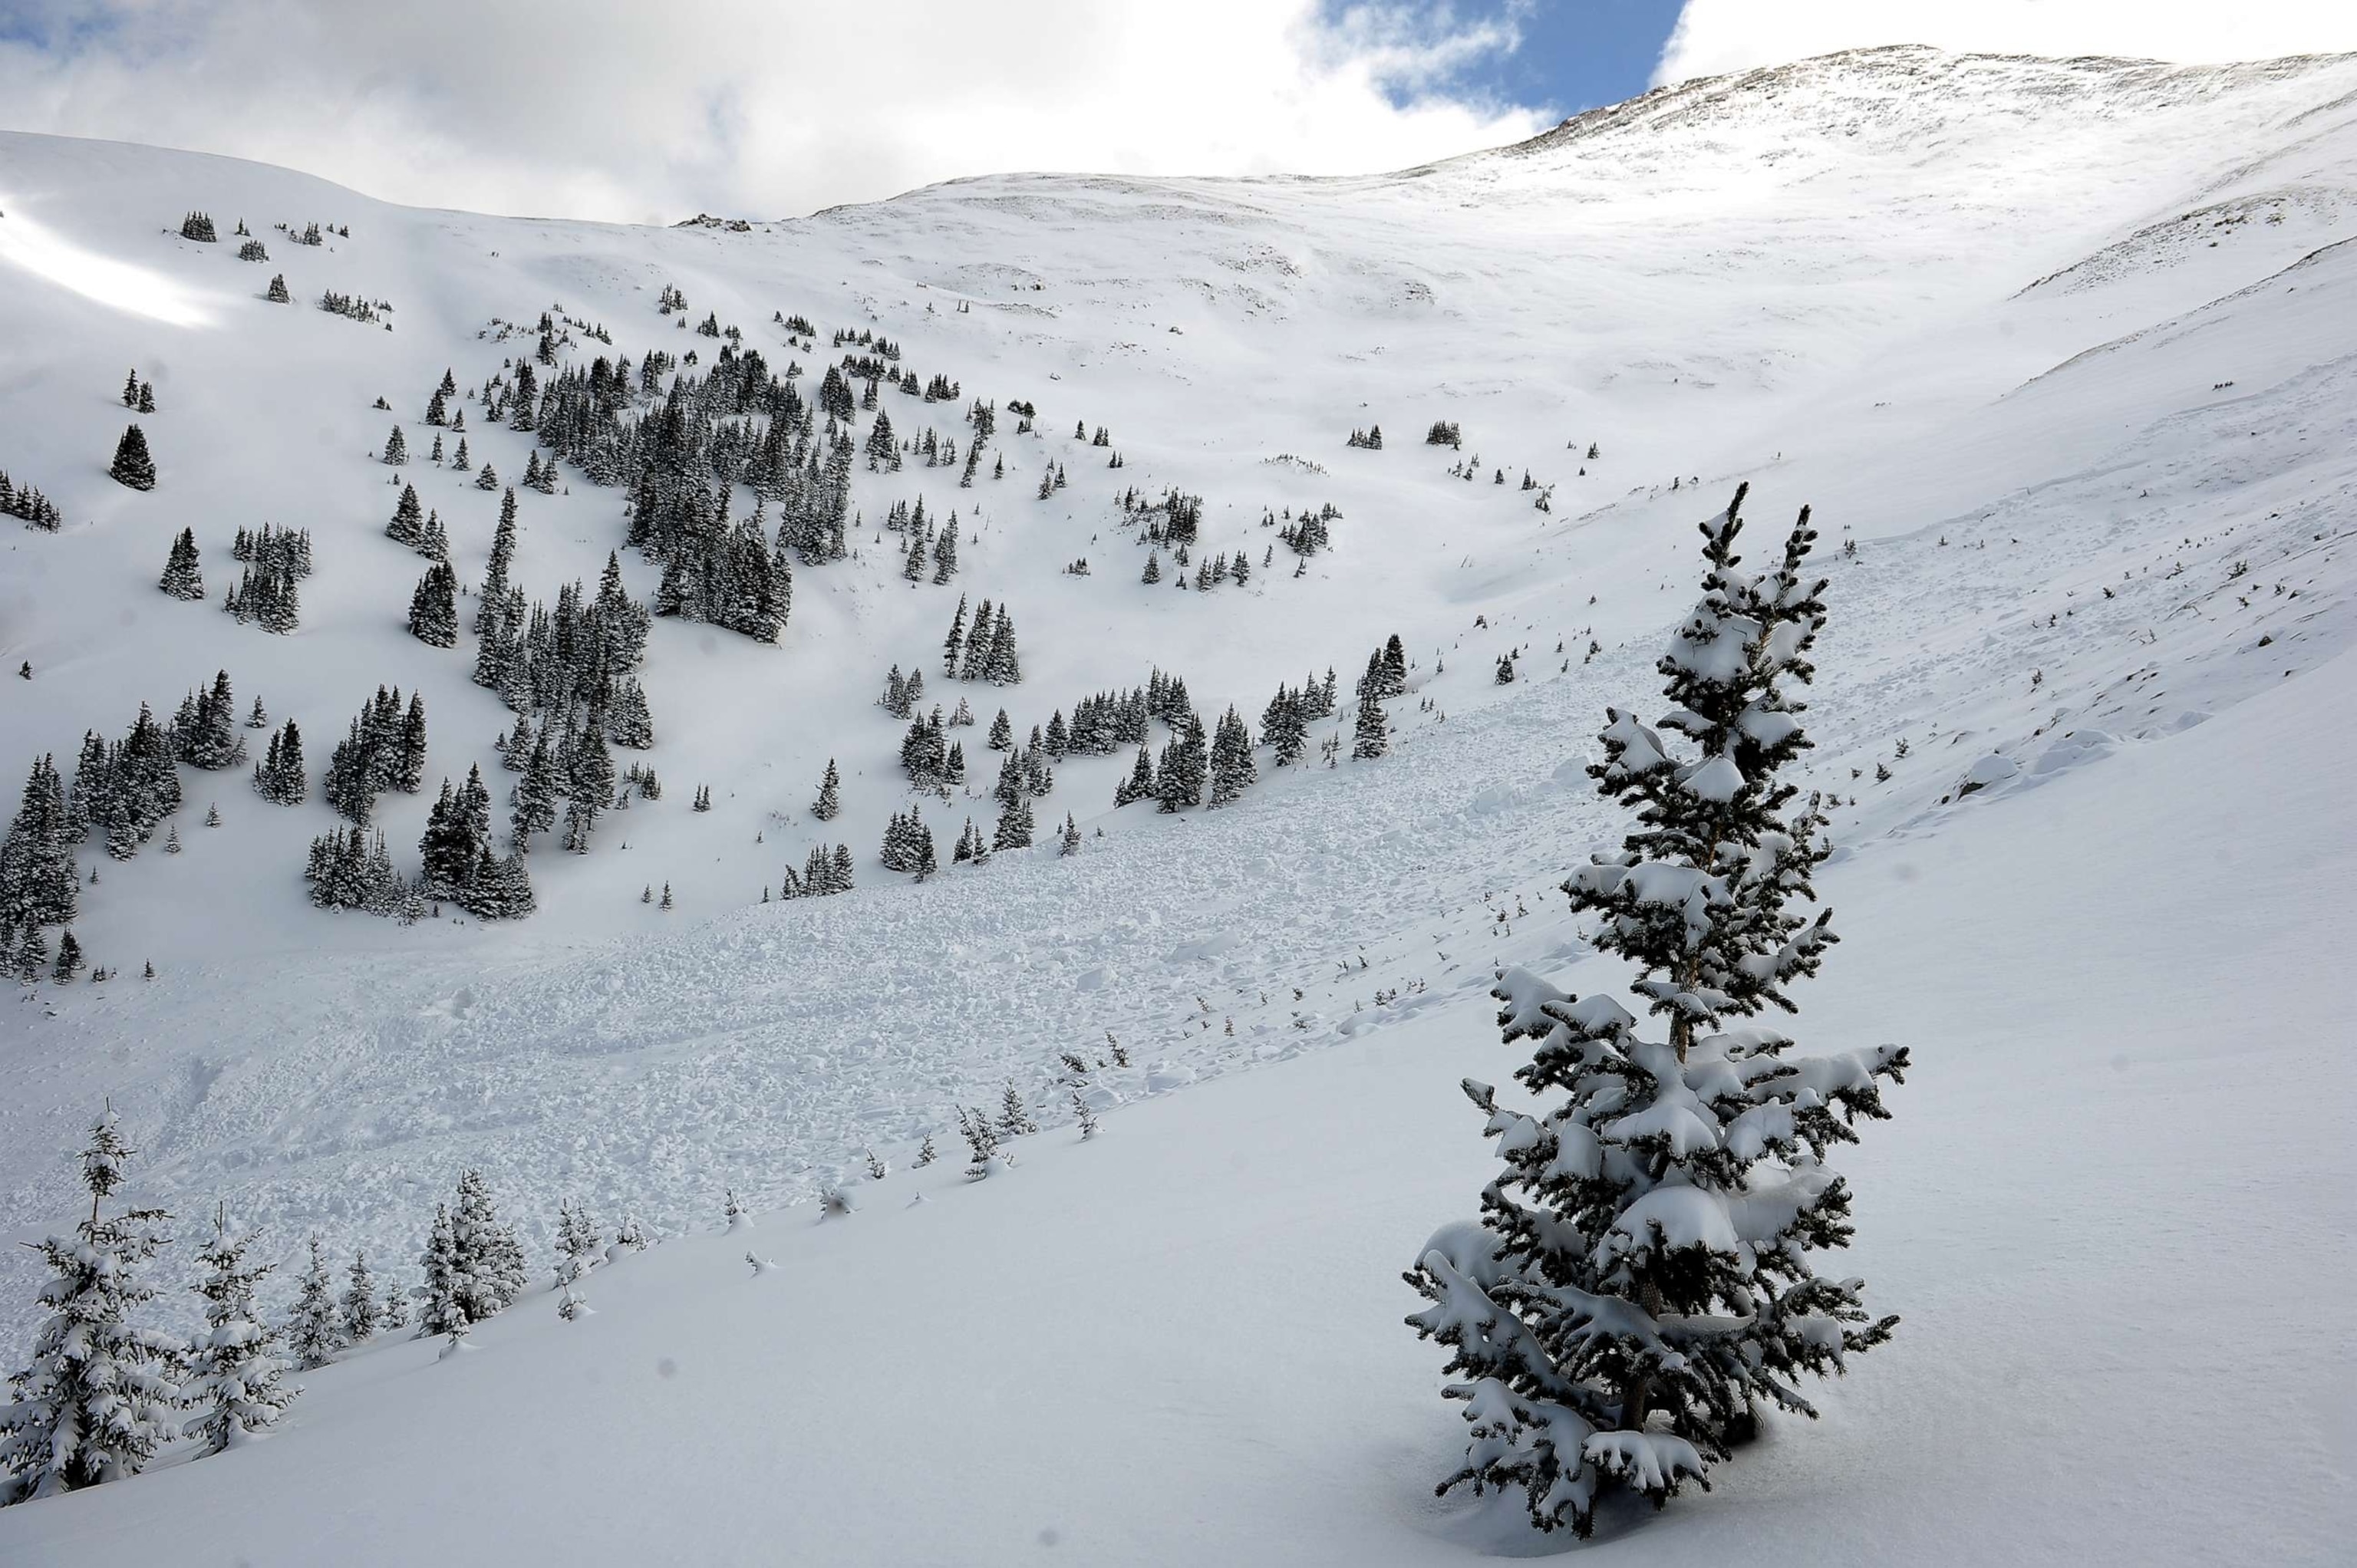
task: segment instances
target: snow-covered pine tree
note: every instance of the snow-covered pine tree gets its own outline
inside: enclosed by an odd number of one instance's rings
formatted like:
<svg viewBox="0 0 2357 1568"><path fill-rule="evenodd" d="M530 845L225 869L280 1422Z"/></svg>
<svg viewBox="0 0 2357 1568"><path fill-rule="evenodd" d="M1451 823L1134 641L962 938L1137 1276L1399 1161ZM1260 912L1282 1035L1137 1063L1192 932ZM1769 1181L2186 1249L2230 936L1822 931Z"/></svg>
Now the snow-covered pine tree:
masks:
<svg viewBox="0 0 2357 1568"><path fill-rule="evenodd" d="M369 1267L364 1251L356 1251L347 1272L348 1283L340 1301L339 1326L347 1343L356 1346L364 1344L382 1327L390 1326L384 1305L381 1305L372 1273Z"/></svg>
<svg viewBox="0 0 2357 1568"><path fill-rule="evenodd" d="M1002 1139L1038 1133L1039 1128L1011 1079L1004 1085L1000 1110L995 1130Z"/></svg>
<svg viewBox="0 0 2357 1568"><path fill-rule="evenodd" d="M1374 690L1367 689L1359 699L1351 756L1361 760L1380 758L1388 753L1389 747L1386 717L1382 703Z"/></svg>
<svg viewBox="0 0 2357 1568"><path fill-rule="evenodd" d="M457 638L456 575L447 563L436 561L429 567L414 590L407 620L409 634L429 646L439 648L455 647Z"/></svg>
<svg viewBox="0 0 2357 1568"><path fill-rule="evenodd" d="M1022 675L1015 635L1007 611L1003 604L998 607L988 642L987 659L983 671L983 677L996 685L1019 684Z"/></svg>
<svg viewBox="0 0 2357 1568"><path fill-rule="evenodd" d="M952 625L944 639L943 648L944 679L957 679L966 634L967 599L963 594L954 611Z"/></svg>
<svg viewBox="0 0 2357 1568"><path fill-rule="evenodd" d="M527 1283L522 1251L512 1230L499 1220L495 1206L480 1172L471 1169L461 1172L451 1218L452 1242L460 1282L461 1298L468 1321L480 1323L514 1302Z"/></svg>
<svg viewBox="0 0 2357 1568"><path fill-rule="evenodd" d="M120 439L108 470L110 478L127 488L148 492L156 487L157 474L144 432L138 424L133 424L126 428Z"/></svg>
<svg viewBox="0 0 2357 1568"><path fill-rule="evenodd" d="M1002 1153L997 1130L987 1116L961 1105L957 1109L961 1133L969 1146L970 1162L965 1173L970 1179L980 1179L991 1174L992 1165L1010 1163L1010 1157Z"/></svg>
<svg viewBox="0 0 2357 1568"><path fill-rule="evenodd" d="M198 548L194 541L192 529L184 528L175 538L158 585L164 593L178 599L200 601L206 597Z"/></svg>
<svg viewBox="0 0 2357 1568"><path fill-rule="evenodd" d="M1125 779L1117 783L1114 797L1114 807L1118 809L1138 800L1153 798L1157 792L1152 755L1149 746L1141 744L1132 771Z"/></svg>
<svg viewBox="0 0 2357 1568"><path fill-rule="evenodd" d="M832 821L840 813L840 780L835 760L830 757L817 798L812 808L812 815L823 822Z"/></svg>
<svg viewBox="0 0 2357 1568"><path fill-rule="evenodd" d="M87 805L80 813L71 809L52 757L45 755L33 763L21 796L19 808L0 846L0 927L69 924L78 916L80 879L72 849L88 828ZM91 759L91 747L104 745L93 735L85 743L85 758ZM78 773L75 794L80 798L89 787ZM84 771L94 775L102 769L86 759Z"/></svg>
<svg viewBox="0 0 2357 1568"><path fill-rule="evenodd" d="M252 1299L256 1283L275 1265L246 1262L252 1238L230 1230L223 1209L217 1209L215 1237L198 1256L207 1273L194 1290L205 1299L206 1329L197 1337L188 1358L192 1379L179 1391L184 1406L199 1413L182 1426L182 1434L200 1439L209 1454L220 1454L275 1424L300 1390L280 1382L285 1368L274 1353L274 1337L261 1322Z"/></svg>
<svg viewBox="0 0 2357 1568"><path fill-rule="evenodd" d="M395 510L385 529L386 535L405 546L416 548L423 540L423 521L422 504L414 485L404 484L396 502Z"/></svg>
<svg viewBox="0 0 2357 1568"><path fill-rule="evenodd" d="M995 853L1030 847L1033 843L1036 829L1034 814L1025 792L1018 789L1003 805L995 828L991 847Z"/></svg>
<svg viewBox="0 0 2357 1568"><path fill-rule="evenodd" d="M1794 688L1810 681L1824 585L1801 576L1813 535L1803 510L1774 569L1755 575L1737 569L1741 489L1723 518L1705 524L1705 595L1658 664L1672 711L1656 727L1609 708L1602 758L1587 769L1604 797L1634 805L1637 820L1618 853L1598 854L1563 885L1576 910L1600 918L1593 945L1637 968L1634 993L1667 1023L1666 1038L1643 1038L1635 1017L1607 994L1573 997L1519 968L1499 973L1504 1036L1539 1042L1518 1079L1560 1102L1534 1115L1499 1103L1489 1085L1466 1082L1505 1168L1483 1193L1481 1219L1437 1232L1406 1278L1431 1305L1406 1321L1450 1349L1448 1397L1462 1402L1472 1434L1464 1466L1440 1487L1522 1487L1534 1523L1587 1534L1599 1494L1622 1485L1659 1504L1730 1454L1765 1403L1813 1417L1796 1379L1833 1372L1889 1337L1897 1318L1868 1318L1858 1282L1817 1276L1807 1253L1847 1244L1848 1190L1823 1160L1861 1119L1885 1118L1878 1079L1902 1079L1908 1050L1890 1045L1804 1059L1779 1030L1729 1022L1793 1006L1785 988L1816 972L1831 935L1828 911L1810 918L1811 871L1827 856L1818 804L1778 775L1805 746Z"/></svg>
<svg viewBox="0 0 2357 1568"><path fill-rule="evenodd" d="M559 1259L555 1274L560 1294L559 1316L566 1321L576 1320L587 1308L576 1288L597 1262L602 1248L599 1234L585 1206L576 1205L568 1198L561 1200L556 1243Z"/></svg>
<svg viewBox="0 0 2357 1568"><path fill-rule="evenodd" d="M410 1320L406 1303L408 1296L396 1281L389 1281L381 1302L381 1308L378 1325L382 1330L390 1331L408 1326Z"/></svg>
<svg viewBox="0 0 2357 1568"><path fill-rule="evenodd" d="M81 1183L92 1198L91 1212L70 1236L50 1236L36 1247L51 1273L37 1297L46 1314L34 1329L31 1360L10 1379L12 1402L0 1409L0 1505L56 1494L128 1477L141 1470L170 1434L169 1412L179 1398L169 1370L182 1346L169 1335L132 1325L129 1314L155 1295L141 1272L168 1238L160 1230L170 1215L156 1209L132 1209L116 1218L102 1217L102 1205L123 1183L129 1156L111 1108L97 1122L81 1157Z"/></svg>
<svg viewBox="0 0 2357 1568"><path fill-rule="evenodd" d="M1215 807L1233 802L1257 779L1250 732L1232 704L1220 719L1209 759L1210 804Z"/></svg>
<svg viewBox="0 0 2357 1568"><path fill-rule="evenodd" d="M466 1307L470 1287L462 1273L448 1205L437 1202L428 1241L419 1258L425 1280L410 1293L421 1302L416 1337L463 1334L471 1322Z"/></svg>
<svg viewBox="0 0 2357 1568"><path fill-rule="evenodd" d="M298 1298L285 1328L285 1343L298 1370L311 1370L329 1364L345 1345L331 1278L318 1238L313 1235L308 1243L307 1264L300 1284Z"/></svg>

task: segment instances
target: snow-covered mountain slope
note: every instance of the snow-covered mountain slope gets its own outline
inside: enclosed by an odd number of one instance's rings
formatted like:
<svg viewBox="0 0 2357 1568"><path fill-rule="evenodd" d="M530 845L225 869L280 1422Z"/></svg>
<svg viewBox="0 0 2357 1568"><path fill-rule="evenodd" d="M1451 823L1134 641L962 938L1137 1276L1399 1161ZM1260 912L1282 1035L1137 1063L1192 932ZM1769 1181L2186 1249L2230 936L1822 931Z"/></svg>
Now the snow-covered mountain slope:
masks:
<svg viewBox="0 0 2357 1568"><path fill-rule="evenodd" d="M889 1174L846 1219L788 1209L741 1233L681 1239L590 1275L591 1317L560 1323L544 1286L473 1335L476 1352L437 1362L437 1343L395 1339L312 1375L285 1432L239 1452L0 1514L0 1555L23 1565L135 1562L824 1563L1437 1563L1534 1550L1517 1498L1477 1509L1429 1500L1460 1434L1433 1392L1434 1356L1399 1325L1413 1299L1394 1276L1437 1219L1467 1213L1493 1165L1452 1079L1513 1067L1477 1004L1415 1011L1343 1046L1121 1111L1087 1144L1068 1124L1027 1140L1014 1173L969 1186L947 1165ZM2356 1162L2323 1101L2345 1103L2350 1081L2330 989L2265 979L2318 973L2357 943L2357 837L2315 831L2341 819L2357 656L2344 655L2191 731L1982 804L1923 843L1876 847L1829 879L1848 937L1802 1020L1813 1039L1909 1038L1920 1063L1888 1124L1843 1158L1859 1193L1857 1266L1902 1329L1824 1398L1822 1422L1778 1422L1695 1498L1606 1514L1587 1552L1613 1563L2338 1563L2350 1532L2347 1261L2327 1239L2346 1233ZM1572 940L1559 907L1518 925L1515 944Z"/></svg>
<svg viewBox="0 0 2357 1568"><path fill-rule="evenodd" d="M883 1345L938 1338L938 1377L973 1409L1021 1400L1068 1467L1199 1450L1251 1402L1256 1433L1149 1495L1108 1479L1087 1528L1132 1531L1097 1555L1189 1561L1200 1531L1248 1530L1270 1560L1383 1561L1477 1527L1414 1511L1455 1425L1392 1275L1441 1219L1470 1209L1481 1149L1449 1085L1509 1060L1481 992L1493 963L1579 964L1584 948L1547 891L1619 825L1585 786L1607 703L1650 706L1652 659L1694 581L1694 526L1748 478L1757 532L1814 502L1834 618L1823 644L1812 780L1854 797L1828 883L1849 940L1805 998L1806 1032L1907 1039L1922 1069L1858 1171L1858 1271L1909 1320L1832 1418L1723 1470L1719 1493L1627 1544L1686 1553L1763 1517L1796 1557L1866 1455L1915 1455L1847 1552L1857 1560L1981 1559L1993 1496L2042 1532L2008 1554L2113 1556L2114 1530L2161 1530L2174 1487L2210 1492L2213 1525L2288 1487L2276 1561L2324 1540L2316 1478L2349 1452L2289 1359L2300 1323L2260 1324L2209 1372L2279 1418L2296 1458L2226 1487L2174 1446L2163 1412L2215 1396L2138 1280L2164 1254L2210 1281L2302 1266L2273 1239L2319 1221L2348 1162L2263 1120L2219 1131L2197 1090L2218 1070L2345 1097L2346 1078L2302 1053L2328 1021L2298 973L2344 939L2351 532L2357 527L2357 59L2196 70L1878 50L1663 91L1524 144L1395 176L1341 181L1141 181L1038 176L960 181L869 208L669 231L393 209L285 171L144 148L0 134L0 467L62 508L66 526L6 534L0 608L5 756L68 759L220 670L309 736L314 774L377 685L423 693L427 793L478 764L513 716L471 680L474 639L447 651L402 628L423 561L383 535L394 476L371 456L402 422L462 581L480 578L500 498L425 462L419 418L445 366L471 389L530 351L543 309L605 325L618 351L719 346L676 325L710 311L774 365L797 359L808 389L837 328L871 329L962 386L943 403L883 393L904 436L1000 403L1006 475L857 474L854 559L797 570L792 618L775 649L705 625L656 625L643 671L662 800L617 813L588 854L532 857L541 910L513 926L312 909L297 877L332 816L182 768L184 854L83 852L83 946L113 982L40 988L0 1023L0 1222L18 1237L55 1224L70 1197L68 1153L102 1095L143 1149L135 1192L188 1212L220 1197L290 1254L312 1230L383 1259L415 1253L433 1204L463 1165L544 1244L563 1194L683 1235L716 1219L722 1188L783 1205L839 1179L863 1146L898 1163L1009 1077L1045 1101L1055 1055L1116 1033L1138 1065L1106 1076L1127 1100L1287 1057L1305 1060L1113 1117L1103 1145L901 1216L896 1188L843 1230L780 1244L793 1321L716 1294L741 1247L666 1247L613 1276L609 1362L566 1343L555 1325L495 1324L462 1368L404 1349L338 1369L253 1453L0 1518L0 1549L115 1556L117 1530L183 1528L185 1498L235 1483L249 1499L306 1467L386 1487L384 1561L414 1559L471 1516L397 1500L414 1476L360 1455L455 1427L507 1444L485 1412L547 1403L583 1452L619 1427L704 1420L759 1443L818 1444L827 1458L905 1397L802 1401ZM928 700L1006 706L1019 734L1092 691L1182 673L1207 719L1399 634L1415 661L1392 756L1263 778L1239 804L1164 816L1109 809L1128 754L1066 760L1039 813L1090 835L1075 857L1007 854L920 886L875 864L885 819L910 802L875 704L888 665L926 669ZM814 1448L774 1455L830 1500L734 1499L707 1543L715 1559L916 1560ZM1205 497L1204 548L1274 543L1264 510L1342 515L1301 576L1282 544L1247 586L1140 583L1116 491ZM1222 1316L1293 1268L1357 1325L1289 1394L1214 1365L1244 1338ZM517 579L534 598L587 579L623 541L623 496L576 471L522 499ZM307 526L303 627L279 639L220 613L242 525ZM669 1414L632 1395L583 1402L575 1384L677 1348L750 1341L748 1364ZM939 646L960 593L1007 604L1023 639L1019 686L938 682ZM972 532L956 582L910 586L877 522L896 499L956 510ZM155 382L153 493L113 485L106 459L130 416L115 398L127 367ZM861 891L761 907L810 843L846 842ZM2020 1432L1989 1378L2070 1389L2088 1423ZM929 817L945 852L969 812L986 831L996 756ZM983 1560L1036 1550L1038 1476L1007 1467L1012 1523ZM155 588L172 534L195 530L212 601ZM521 475L531 438L468 412L475 458ZM171 231L199 208L270 251L263 265ZM1095 1443L1108 1411L1157 1412L1150 1453ZM310 307L323 289L392 302L392 331ZM427 799L388 795L389 840L412 866ZM2144 1326L2104 1337L2100 1374L2069 1357L2091 1316ZM1997 1455L1979 1479L1937 1473L1953 1411L1956 1444ZM2216 1537L2149 1533L2145 1560L2202 1556ZM899 1521L928 1551L967 1504ZM373 1386L476 1378L451 1423L445 1393ZM29 1253L0 1265L0 1301L29 1294ZM2089 1426L2133 1428L2141 1447L2089 1453ZM773 314L808 316L816 352L790 349ZM829 757L845 811L807 814ZM1261 1503L1225 1518L1217 1464ZM349 226L315 250L271 224ZM1462 427L1462 451L1422 445L1430 422Z"/></svg>

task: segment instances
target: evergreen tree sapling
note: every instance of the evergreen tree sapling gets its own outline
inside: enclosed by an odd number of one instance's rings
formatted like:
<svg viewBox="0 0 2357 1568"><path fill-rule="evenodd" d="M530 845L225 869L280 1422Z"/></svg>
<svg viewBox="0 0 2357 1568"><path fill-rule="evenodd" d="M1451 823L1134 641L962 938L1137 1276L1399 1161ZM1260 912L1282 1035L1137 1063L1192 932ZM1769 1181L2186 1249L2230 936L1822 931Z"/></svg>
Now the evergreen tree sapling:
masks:
<svg viewBox="0 0 2357 1568"><path fill-rule="evenodd" d="M308 1241L307 1263L300 1285L298 1298L285 1330L286 1344L298 1370L316 1369L331 1362L346 1344L331 1277L317 1236Z"/></svg>
<svg viewBox="0 0 2357 1568"><path fill-rule="evenodd" d="M340 1300L339 1327L348 1345L363 1345L382 1327L393 1326L388 1322L384 1305L380 1302L373 1276L363 1252L356 1252L347 1271L347 1287ZM397 1299L388 1294L385 1301Z"/></svg>
<svg viewBox="0 0 2357 1568"><path fill-rule="evenodd" d="M1472 1434L1463 1466L1439 1487L1521 1487L1534 1525L1588 1533L1600 1493L1620 1485L1660 1504L1729 1454L1764 1404L1814 1416L1795 1385L1887 1340L1897 1320L1867 1316L1859 1282L1816 1275L1806 1254L1847 1242L1848 1188L1823 1162L1859 1119L1885 1118L1878 1079L1901 1080L1909 1054L1894 1045L1803 1059L1779 1030L1729 1022L1793 1006L1785 988L1814 972L1832 937L1828 918L1790 907L1814 899L1809 875L1828 854L1818 802L1777 776L1805 746L1794 689L1813 678L1808 655L1824 615L1820 583L1801 576L1813 535L1803 510L1776 566L1758 575L1738 570L1738 492L1723 518L1705 524L1705 595L1658 664L1671 712L1656 727L1609 709L1602 759L1588 768L1601 795L1636 809L1620 851L1597 854L1563 886L1576 910L1599 919L1593 945L1635 967L1634 995L1667 1024L1666 1037L1645 1038L1635 1017L1608 995L1571 996L1522 969L1501 971L1495 990L1506 1038L1538 1042L1518 1078L1530 1093L1561 1098L1536 1115L1501 1103L1489 1085L1466 1082L1504 1168L1482 1194L1480 1219L1437 1232L1406 1278L1429 1305L1406 1321L1449 1349L1448 1397L1462 1402Z"/></svg>
<svg viewBox="0 0 2357 1568"><path fill-rule="evenodd" d="M209 1454L219 1454L274 1425L300 1390L281 1384L284 1366L275 1354L274 1337L260 1321L252 1298L256 1283L275 1265L246 1262L251 1238L234 1233L226 1225L225 1210L217 1210L215 1238L198 1256L207 1273L195 1290L204 1298L206 1326L188 1351L191 1380L181 1391L183 1405L198 1413L182 1427L184 1435L200 1439Z"/></svg>

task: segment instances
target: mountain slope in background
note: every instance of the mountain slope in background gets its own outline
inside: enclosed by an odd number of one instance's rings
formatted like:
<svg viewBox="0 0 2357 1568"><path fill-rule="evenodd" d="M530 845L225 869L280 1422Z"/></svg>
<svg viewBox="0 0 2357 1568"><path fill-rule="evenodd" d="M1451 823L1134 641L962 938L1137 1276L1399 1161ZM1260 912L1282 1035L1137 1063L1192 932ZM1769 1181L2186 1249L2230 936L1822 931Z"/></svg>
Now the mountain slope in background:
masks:
<svg viewBox="0 0 2357 1568"><path fill-rule="evenodd" d="M1765 1529L1769 1561L2322 1559L2348 1518L2347 1336L2303 1305L2348 1285L2298 1240L2347 1230L2350 1157L2300 1113L2348 1080L2320 1049L2323 983L2303 978L2346 944L2352 530L2357 529L2357 59L2207 69L1867 51L1660 91L1517 145L1393 177L1252 182L1005 176L782 223L658 231L393 208L255 165L104 144L0 135L0 456L68 525L8 534L0 735L24 758L226 670L296 718L315 770L380 682L423 693L432 729L426 789L479 764L513 721L471 681L472 642L436 650L402 628L422 565L382 532L397 491L371 454L402 421L463 583L480 579L499 498L425 462L418 418L445 366L463 389L499 371L544 309L604 325L618 349L713 349L674 323L714 313L776 363L819 374L836 328L872 329L964 397L885 406L964 445L965 401L1029 399L1004 478L859 473L855 559L799 570L780 646L658 621L645 671L665 798L617 813L588 856L533 856L542 912L510 928L429 919L409 928L304 903L303 845L332 822L262 802L238 773L183 773L185 852L102 866L77 928L107 986L42 987L8 1012L0 1055L0 1222L38 1235L69 1204L68 1154L102 1095L143 1149L135 1192L189 1214L219 1197L290 1258L307 1235L414 1258L434 1203L465 1165L544 1248L561 1195L681 1238L711 1228L725 1187L769 1207L844 1182L1014 1081L1071 1140L1053 1068L1110 1030L1136 1065L1102 1075L1114 1094L1146 1101L1247 1067L1254 1074L1110 1117L1101 1145L1048 1149L1016 1181L891 1179L841 1225L765 1222L782 1267L749 1283L733 1240L685 1240L618 1269L567 1326L536 1295L438 1366L424 1348L383 1348L316 1377L288 1431L251 1452L0 1517L0 1552L65 1563L193 1538L258 1562L334 1555L1016 1561L1053 1536L1099 1560L1420 1561L1528 1544L1486 1512L1417 1501L1458 1441L1399 1317L1415 1246L1471 1209L1482 1153L1451 1085L1504 1071L1483 989L1494 963L1568 972L1570 987L1613 985L1547 891L1618 826L1580 768L1606 703L1650 704L1652 662L1695 574L1693 524L1752 481L1753 549L1813 502L1831 605L1810 781L1854 803L1828 884L1848 940L1804 1001L1804 1038L1909 1039L1922 1068L1855 1172L1856 1252L1902 1337L1835 1392L1823 1427L1779 1428L1717 1485L1607 1549L1668 1561ZM1103 688L1184 674L1200 710L1266 699L1399 633L1415 660L1393 757L1274 769L1236 806L1175 816L1109 810L1128 757L1067 760L1041 822L1081 822L1083 853L1001 855L919 887L874 862L885 820L909 800L885 671L924 667L932 699L1006 706L1019 734ZM1139 583L1142 548L1113 499L1169 487L1204 496L1206 550L1268 549L1265 513L1333 504L1335 549L1205 594ZM561 494L522 496L517 576L534 598L586 578L623 542L622 495L568 469ZM311 528L318 562L291 639L238 625L218 605L239 526ZM1006 602L1023 639L1025 680L937 684L938 647L960 593ZM911 586L885 511L955 509L972 533L956 583ZM106 479L126 366L155 382L160 484L136 495ZM823 836L859 856L861 891L761 907ZM213 601L177 602L155 586L172 534L192 527ZM986 831L996 757L965 731L979 799L927 808L943 851L970 812ZM169 232L191 208L269 245L267 264ZM392 302L391 331L311 307L325 288ZM515 478L532 437L484 423L476 459ZM388 839L410 865L427 800L386 797ZM689 1524L626 1493L730 1491ZM837 758L844 816L806 815ZM807 316L822 348L799 353L772 314ZM2219 1079L2274 1087L2222 1116ZM315 250L271 224L349 226ZM1434 420L1462 428L1462 451L1422 445ZM25 1263L0 1265L5 1299L28 1299Z"/></svg>

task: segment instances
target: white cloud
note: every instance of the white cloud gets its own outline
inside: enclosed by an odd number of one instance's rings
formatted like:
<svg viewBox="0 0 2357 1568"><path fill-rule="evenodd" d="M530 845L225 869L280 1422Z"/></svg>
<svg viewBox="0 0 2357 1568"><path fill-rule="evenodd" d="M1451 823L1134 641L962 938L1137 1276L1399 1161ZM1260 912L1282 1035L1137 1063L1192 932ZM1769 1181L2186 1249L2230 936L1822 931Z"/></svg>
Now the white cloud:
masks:
<svg viewBox="0 0 2357 1568"><path fill-rule="evenodd" d="M16 0L0 29L1 122L14 128L161 143L291 165L395 200L502 211L632 220L675 218L698 209L765 218L886 195L945 177L1024 168L1167 174L1351 173L1401 166L1530 135L1547 123L1535 111L1454 94L1452 72L1471 59L1516 45L1512 24L1458 25L1447 11L1375 3L1330 16L1314 0L1191 0L1184 5L1082 0L859 0L851 5L801 0L581 0L547 7L469 0Z"/></svg>
<svg viewBox="0 0 2357 1568"><path fill-rule="evenodd" d="M2348 0L1686 0L1654 78L1663 83L1772 64L1851 48L1913 42L1962 50L2058 56L2108 55L2209 63L2305 53L2357 51L2357 5Z"/></svg>

